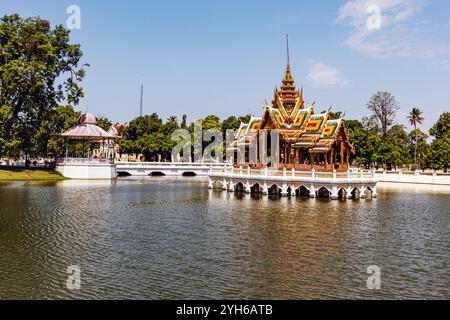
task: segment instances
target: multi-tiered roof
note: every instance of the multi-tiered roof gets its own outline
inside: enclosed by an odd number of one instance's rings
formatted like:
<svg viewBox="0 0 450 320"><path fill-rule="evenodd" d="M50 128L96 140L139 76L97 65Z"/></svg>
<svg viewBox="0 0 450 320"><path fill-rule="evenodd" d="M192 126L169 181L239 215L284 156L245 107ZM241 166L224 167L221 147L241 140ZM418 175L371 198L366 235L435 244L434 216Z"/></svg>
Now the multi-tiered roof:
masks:
<svg viewBox="0 0 450 320"><path fill-rule="evenodd" d="M265 111L261 118L252 117L248 124L242 123L235 137L235 141L233 146L248 144L253 136L261 129L275 129L279 130L281 138L285 141L290 143L295 147L308 148L310 152L326 152L338 138L349 147L352 153L354 153L354 149L348 138L343 118L332 120L329 111L324 112L320 114L314 114L314 108L315 102L306 108L303 96L303 88L297 90L295 86L295 82L291 74L289 58L285 74L282 83L281 89L275 88L274 95L271 105L265 102Z"/></svg>

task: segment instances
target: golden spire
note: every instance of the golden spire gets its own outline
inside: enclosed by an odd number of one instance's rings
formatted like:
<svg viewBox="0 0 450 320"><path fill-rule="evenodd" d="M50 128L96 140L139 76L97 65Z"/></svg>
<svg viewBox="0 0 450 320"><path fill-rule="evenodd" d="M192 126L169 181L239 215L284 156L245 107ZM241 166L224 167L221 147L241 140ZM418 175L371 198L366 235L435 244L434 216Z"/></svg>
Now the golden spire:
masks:
<svg viewBox="0 0 450 320"><path fill-rule="evenodd" d="M287 67L289 71L290 69L290 58L289 43L288 34L286 34L286 38L287 52Z"/></svg>
<svg viewBox="0 0 450 320"><path fill-rule="evenodd" d="M282 100L283 105L288 112L294 108L296 101L297 95L294 80L291 75L290 68L290 57L289 42L288 35L286 35L287 62L287 66L285 76L283 80L282 79L282 84L280 92L280 96Z"/></svg>
<svg viewBox="0 0 450 320"><path fill-rule="evenodd" d="M302 108L304 107L303 91L303 85L299 91L299 95L298 93L299 98Z"/></svg>

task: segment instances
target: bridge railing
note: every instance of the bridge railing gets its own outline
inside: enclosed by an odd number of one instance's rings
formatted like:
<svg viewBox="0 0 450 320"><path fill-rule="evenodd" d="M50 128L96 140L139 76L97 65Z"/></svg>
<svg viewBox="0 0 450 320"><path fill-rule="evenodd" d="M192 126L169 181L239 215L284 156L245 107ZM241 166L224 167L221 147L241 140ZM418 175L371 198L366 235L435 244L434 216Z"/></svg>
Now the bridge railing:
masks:
<svg viewBox="0 0 450 320"><path fill-rule="evenodd" d="M72 158L68 157L66 158L59 158L57 161L58 164L112 164L115 162L111 159L99 158Z"/></svg>
<svg viewBox="0 0 450 320"><path fill-rule="evenodd" d="M190 162L117 162L115 163L119 166L136 167L147 167L151 166L158 167L195 167L206 168L204 167L211 168L209 167L217 168L221 168L225 166L225 164L223 163L212 163Z"/></svg>
<svg viewBox="0 0 450 320"><path fill-rule="evenodd" d="M374 172L371 171L367 172L362 171L358 172L353 171L343 172L325 172L315 171L293 170L281 170L270 168L252 169L248 167L246 168L237 168L230 166L224 166L226 167L215 168L211 168L211 173L216 174L228 174L237 175L256 176L279 177L289 177L325 179L374 179Z"/></svg>

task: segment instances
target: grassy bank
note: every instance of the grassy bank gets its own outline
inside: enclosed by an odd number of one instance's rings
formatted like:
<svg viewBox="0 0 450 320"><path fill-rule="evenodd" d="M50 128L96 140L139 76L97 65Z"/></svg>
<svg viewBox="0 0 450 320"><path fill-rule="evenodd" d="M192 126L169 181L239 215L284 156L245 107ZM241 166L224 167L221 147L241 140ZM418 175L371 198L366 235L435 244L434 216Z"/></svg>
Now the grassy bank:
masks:
<svg viewBox="0 0 450 320"><path fill-rule="evenodd" d="M29 181L62 180L67 179L56 171L48 169L36 168L27 168L5 167L0 167L0 181Z"/></svg>

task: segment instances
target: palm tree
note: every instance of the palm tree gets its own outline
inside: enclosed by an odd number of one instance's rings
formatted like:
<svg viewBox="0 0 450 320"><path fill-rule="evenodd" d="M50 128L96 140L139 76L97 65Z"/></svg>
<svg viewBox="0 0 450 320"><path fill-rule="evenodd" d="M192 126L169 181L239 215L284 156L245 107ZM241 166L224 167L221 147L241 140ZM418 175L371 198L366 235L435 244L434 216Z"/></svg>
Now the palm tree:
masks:
<svg viewBox="0 0 450 320"><path fill-rule="evenodd" d="M418 143L417 126L418 124L422 124L424 120L423 112L419 109L415 107L414 107L407 117L411 125L413 125L415 130L415 148L414 159L416 169L417 167L417 155Z"/></svg>
<svg viewBox="0 0 450 320"><path fill-rule="evenodd" d="M176 116L171 116L166 120L169 122L177 122L177 120L178 120Z"/></svg>

